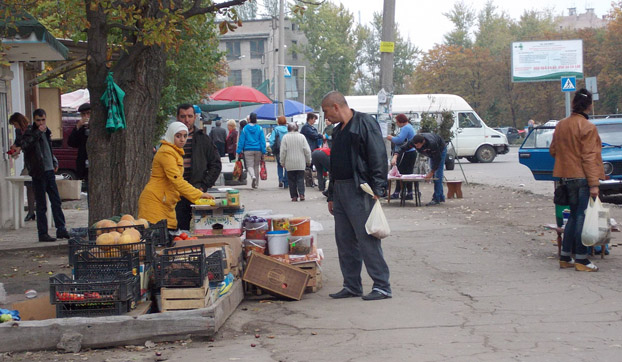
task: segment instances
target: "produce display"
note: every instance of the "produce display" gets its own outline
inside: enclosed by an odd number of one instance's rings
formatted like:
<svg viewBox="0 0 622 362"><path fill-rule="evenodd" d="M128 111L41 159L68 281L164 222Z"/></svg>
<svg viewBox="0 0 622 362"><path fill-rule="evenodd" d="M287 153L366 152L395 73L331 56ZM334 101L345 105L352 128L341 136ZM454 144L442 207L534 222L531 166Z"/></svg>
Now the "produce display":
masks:
<svg viewBox="0 0 622 362"><path fill-rule="evenodd" d="M121 217L117 224L113 220L105 219L100 221L95 224L97 239L96 237L95 243L101 250L113 252L119 250L133 250L134 248L132 244L141 243L141 232L133 226L139 226L145 229L149 228L149 223L144 219L135 219L132 215L126 214ZM139 247L140 257L145 258L145 247ZM107 257L113 257L117 253L109 253Z"/></svg>

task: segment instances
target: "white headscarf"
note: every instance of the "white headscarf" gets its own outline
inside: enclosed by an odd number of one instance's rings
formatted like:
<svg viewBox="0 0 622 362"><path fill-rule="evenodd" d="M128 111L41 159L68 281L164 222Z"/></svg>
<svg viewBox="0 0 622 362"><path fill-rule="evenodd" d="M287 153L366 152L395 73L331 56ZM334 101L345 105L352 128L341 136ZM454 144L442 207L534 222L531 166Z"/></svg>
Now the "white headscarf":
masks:
<svg viewBox="0 0 622 362"><path fill-rule="evenodd" d="M171 123L168 127L164 137L164 140L172 144L175 144L174 140L175 138L175 134L179 133L180 131L184 131L188 132L188 129L186 125L181 122L176 121Z"/></svg>

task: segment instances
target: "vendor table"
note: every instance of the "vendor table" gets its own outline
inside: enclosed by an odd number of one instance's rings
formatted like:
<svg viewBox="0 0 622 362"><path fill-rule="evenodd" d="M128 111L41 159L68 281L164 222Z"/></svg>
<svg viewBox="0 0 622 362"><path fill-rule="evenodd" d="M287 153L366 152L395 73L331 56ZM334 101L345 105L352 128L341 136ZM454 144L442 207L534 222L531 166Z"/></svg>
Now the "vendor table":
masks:
<svg viewBox="0 0 622 362"><path fill-rule="evenodd" d="M390 203L391 197L391 187L392 179L400 183L400 206L405 206L405 200L407 192L405 186L409 183L413 183L413 196L416 206L421 206L421 194L419 188L419 182L424 181L426 176L422 174L414 174L412 175L403 175L400 177L388 176L388 197L387 202Z"/></svg>
<svg viewBox="0 0 622 362"><path fill-rule="evenodd" d="M10 176L5 178L5 180L9 181L12 187L11 188L13 207L14 230L17 230L24 226L24 187L24 183L33 179L29 176ZM48 198L46 193L47 216L48 226L50 229L53 225L53 220L49 198ZM62 180L63 176L56 175L56 180Z"/></svg>

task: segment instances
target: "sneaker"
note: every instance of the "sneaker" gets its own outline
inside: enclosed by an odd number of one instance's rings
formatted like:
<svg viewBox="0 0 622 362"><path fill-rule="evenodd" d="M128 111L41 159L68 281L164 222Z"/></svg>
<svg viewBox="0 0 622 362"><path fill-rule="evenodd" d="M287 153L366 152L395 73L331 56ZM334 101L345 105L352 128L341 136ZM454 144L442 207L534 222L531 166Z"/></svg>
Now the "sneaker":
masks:
<svg viewBox="0 0 622 362"><path fill-rule="evenodd" d="M252 178L251 186L253 189L257 188L257 180L256 178Z"/></svg>
<svg viewBox="0 0 622 362"><path fill-rule="evenodd" d="M281 188L283 187L283 182L279 182L278 187Z"/></svg>
<svg viewBox="0 0 622 362"><path fill-rule="evenodd" d="M391 198L394 199L398 199L400 198L400 194L397 192L393 192L395 193L391 194Z"/></svg>
<svg viewBox="0 0 622 362"><path fill-rule="evenodd" d="M407 193L406 197L405 195L405 200L414 200L414 198L413 193Z"/></svg>
<svg viewBox="0 0 622 362"><path fill-rule="evenodd" d="M440 202L436 200L434 200L430 201L430 202L425 205L427 206L432 206L439 205L440 203Z"/></svg>

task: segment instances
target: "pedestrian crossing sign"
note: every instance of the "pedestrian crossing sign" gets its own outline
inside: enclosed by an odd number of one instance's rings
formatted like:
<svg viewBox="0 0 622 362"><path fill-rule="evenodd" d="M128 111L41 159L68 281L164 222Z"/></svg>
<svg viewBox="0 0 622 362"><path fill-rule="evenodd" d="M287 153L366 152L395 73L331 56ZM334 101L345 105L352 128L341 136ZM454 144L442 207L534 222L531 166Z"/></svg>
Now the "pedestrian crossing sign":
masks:
<svg viewBox="0 0 622 362"><path fill-rule="evenodd" d="M287 78L291 78L292 76L292 67L290 66L284 66L284 77Z"/></svg>
<svg viewBox="0 0 622 362"><path fill-rule="evenodd" d="M572 76L574 77L561 77L561 88L562 92L572 92L576 91L576 77Z"/></svg>

